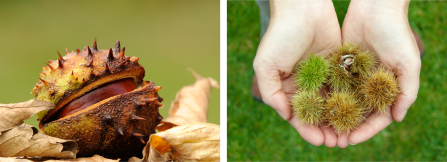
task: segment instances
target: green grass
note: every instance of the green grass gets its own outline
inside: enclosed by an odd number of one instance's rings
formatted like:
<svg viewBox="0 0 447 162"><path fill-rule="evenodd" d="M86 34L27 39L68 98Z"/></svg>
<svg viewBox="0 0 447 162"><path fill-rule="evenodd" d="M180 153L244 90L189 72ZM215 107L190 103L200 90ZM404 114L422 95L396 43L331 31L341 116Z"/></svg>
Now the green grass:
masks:
<svg viewBox="0 0 447 162"><path fill-rule="evenodd" d="M417 100L411 107L402 123L394 122L389 126L367 141L354 146L349 146L345 149L313 146L302 139L293 127L285 121L270 107L253 100L250 90L251 80L254 74L252 63L255 56L259 41L260 29L259 11L255 1L228 1L228 81L228 161L257 161L288 160L298 161L323 160L327 161L338 160L372 160L376 161L395 160L433 160L443 161L447 160L447 106L443 103L446 99L447 89L445 82L447 78L447 28L447 1L411 1L409 12L409 21L411 26L422 38L426 51L422 61L421 77L420 87ZM334 1L335 8L341 25L350 1Z"/></svg>

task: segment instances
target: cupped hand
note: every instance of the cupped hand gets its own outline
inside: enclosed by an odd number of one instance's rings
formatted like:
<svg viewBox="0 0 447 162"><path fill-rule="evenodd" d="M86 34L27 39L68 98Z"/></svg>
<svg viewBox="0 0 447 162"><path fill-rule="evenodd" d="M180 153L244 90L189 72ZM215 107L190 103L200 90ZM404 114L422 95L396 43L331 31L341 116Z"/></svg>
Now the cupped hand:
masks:
<svg viewBox="0 0 447 162"><path fill-rule="evenodd" d="M293 116L290 103L291 96L296 88L294 82L293 72L295 64L299 61L307 57L311 53L316 53L319 55L326 55L337 48L337 45L341 44L341 33L335 10L331 1L327 0L310 1L288 0L283 1L270 1L271 11L271 19L267 31L262 39L257 52L253 65L257 78L263 102L275 109L281 117L288 121L296 129L303 139L314 145L318 146L324 143L327 147L334 147L338 142L338 137L330 127L322 126L303 125L297 117Z"/></svg>
<svg viewBox="0 0 447 162"><path fill-rule="evenodd" d="M421 65L420 54L414 37L411 31L407 18L409 1L368 1L351 1L342 28L342 37L343 41L359 43L369 50L377 54L380 61L388 68L394 71L398 81L401 91L394 105L388 107L387 112L382 114L374 112L361 124L357 130L352 131L349 137L349 143L354 144L360 143L366 141L385 128L395 120L399 122L403 120L407 111L416 99L419 86L419 78Z"/></svg>

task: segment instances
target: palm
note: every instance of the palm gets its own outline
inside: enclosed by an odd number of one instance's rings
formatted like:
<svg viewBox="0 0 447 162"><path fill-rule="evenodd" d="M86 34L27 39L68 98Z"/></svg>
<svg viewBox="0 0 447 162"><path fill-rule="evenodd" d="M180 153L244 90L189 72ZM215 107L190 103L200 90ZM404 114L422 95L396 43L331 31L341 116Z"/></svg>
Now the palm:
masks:
<svg viewBox="0 0 447 162"><path fill-rule="evenodd" d="M289 120L290 124L294 126L303 138L314 145L320 145L324 142L328 146L333 147L337 142L337 138L333 131L328 127L319 127L302 125L296 117L291 118L292 114L291 108L289 102L291 96L296 88L294 83L293 72L295 64L300 60L304 59L311 53L316 53L319 55L325 55L329 54L331 50L335 50L337 45L341 44L341 33L334 7L331 1L318 2L302 5L290 5L294 8L280 11L274 11L268 29L261 42L254 62L254 66L262 97L264 102L280 112L283 118ZM298 1L287 1L293 3Z"/></svg>
<svg viewBox="0 0 447 162"><path fill-rule="evenodd" d="M377 54L378 59L388 68L392 69L396 75L402 91L399 98L393 106L387 109L387 113L382 115L374 113L360 126L358 130L353 131L348 140L354 144L365 141L390 124L393 120L401 121L405 115L402 111L406 110L412 104L416 98L419 82L420 60L419 53L406 17L406 11L397 9L380 7L373 4L356 1L351 1L349 8L342 27L342 37L343 41L359 43L369 50Z"/></svg>
<svg viewBox="0 0 447 162"><path fill-rule="evenodd" d="M391 68L396 68L399 62L405 62L412 57L406 53L405 53L400 50L408 48L403 46L407 40L411 40L413 39L405 36L411 36L411 30L408 24L407 20L395 15L398 14L405 14L400 11L393 10L393 9L377 11L370 11L372 10L369 4L352 2L345 18L342 30L343 30L342 35L343 41L348 41L359 42L368 49L378 54L379 59L386 65ZM378 12L374 15L370 14L370 12Z"/></svg>
<svg viewBox="0 0 447 162"><path fill-rule="evenodd" d="M320 55L327 55L331 50L335 49L337 45L341 43L340 30L335 11L332 5L324 5L329 8L323 9L324 12L307 13L313 16L305 21L296 17L288 17L277 19L272 18L271 23L276 25L270 26L260 45L258 55L262 52L268 53L267 50L261 50L264 49L268 49L268 52L274 51L274 54L270 54L266 57L280 72L280 77L283 85L281 90L286 93L289 98L295 89L294 82L292 75L295 64L300 60L304 59L309 56L310 53L316 53Z"/></svg>

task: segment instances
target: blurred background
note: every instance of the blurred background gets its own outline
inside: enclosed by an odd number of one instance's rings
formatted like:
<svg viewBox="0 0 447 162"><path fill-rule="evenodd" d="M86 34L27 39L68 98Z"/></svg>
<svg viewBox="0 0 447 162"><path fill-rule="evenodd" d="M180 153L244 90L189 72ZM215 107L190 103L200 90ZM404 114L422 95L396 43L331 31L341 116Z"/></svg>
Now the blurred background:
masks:
<svg viewBox="0 0 447 162"><path fill-rule="evenodd" d="M158 94L164 98L163 106L160 110L162 116L167 117L171 102L175 99L175 94L184 86L195 83L195 77L187 70L188 66L204 77L211 77L218 81L220 80L219 19L219 0L162 0L140 1L123 1L113 0L91 1L83 0L76 1L0 1L0 103L12 103L23 102L35 97L30 93L37 82L44 63L58 58L57 51L64 55L66 46L70 52L78 48L82 50L84 46L92 46L96 36L99 49L108 49L113 47L118 39L121 43L121 47L126 47L125 55L140 57L139 62L146 70L145 80L150 80L162 87ZM220 125L220 90L214 88L211 92L208 122ZM39 125L35 116L25 122L35 126Z"/></svg>
<svg viewBox="0 0 447 162"><path fill-rule="evenodd" d="M227 22L228 40L228 81L228 98L227 102L228 110L228 161L332 161L336 160L353 161L359 160L378 161L398 160L425 161L447 161L447 105L443 103L446 99L447 89L447 62L447 1L411 1L409 9L409 21L412 28L422 39L425 49L425 54L422 59L422 66L420 78L420 86L417 100L411 107L402 123L395 122L367 141L344 149L336 148L328 148L323 145L318 147L310 144L301 138L294 128L280 117L271 107L253 100L250 89L252 78L254 74L252 64L260 39L260 19L258 7L255 1L228 1L228 17ZM333 1L339 21L341 26L350 1Z"/></svg>

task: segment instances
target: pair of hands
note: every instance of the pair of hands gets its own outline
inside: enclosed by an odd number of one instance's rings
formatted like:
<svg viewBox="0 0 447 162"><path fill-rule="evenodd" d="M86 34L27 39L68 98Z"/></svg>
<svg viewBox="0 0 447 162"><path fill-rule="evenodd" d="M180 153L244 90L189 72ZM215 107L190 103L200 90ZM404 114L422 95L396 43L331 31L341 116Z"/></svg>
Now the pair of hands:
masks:
<svg viewBox="0 0 447 162"><path fill-rule="evenodd" d="M366 141L385 128L395 120L399 122L403 120L407 111L416 99L419 86L419 77L421 65L420 54L414 37L408 22L408 11L409 1L371 1L367 0L361 1L351 1L341 31L332 1L326 0L315 0L311 1L289 0L279 1L271 0L270 4L271 8L271 17L269 26L260 44L253 64L263 101L277 111L279 115L290 123L307 142L318 146L324 144L328 147L338 146L342 148ZM367 49L377 54L380 61L387 67L395 71L400 86L401 92L398 99L393 106L388 107L385 114L371 113L360 126L349 134L338 134L329 127L321 126L303 125L298 118L292 115L290 103L291 96L296 88L294 82L293 70L296 63L305 58L312 52L321 55L327 55L336 50L338 45L345 41L358 43Z"/></svg>

